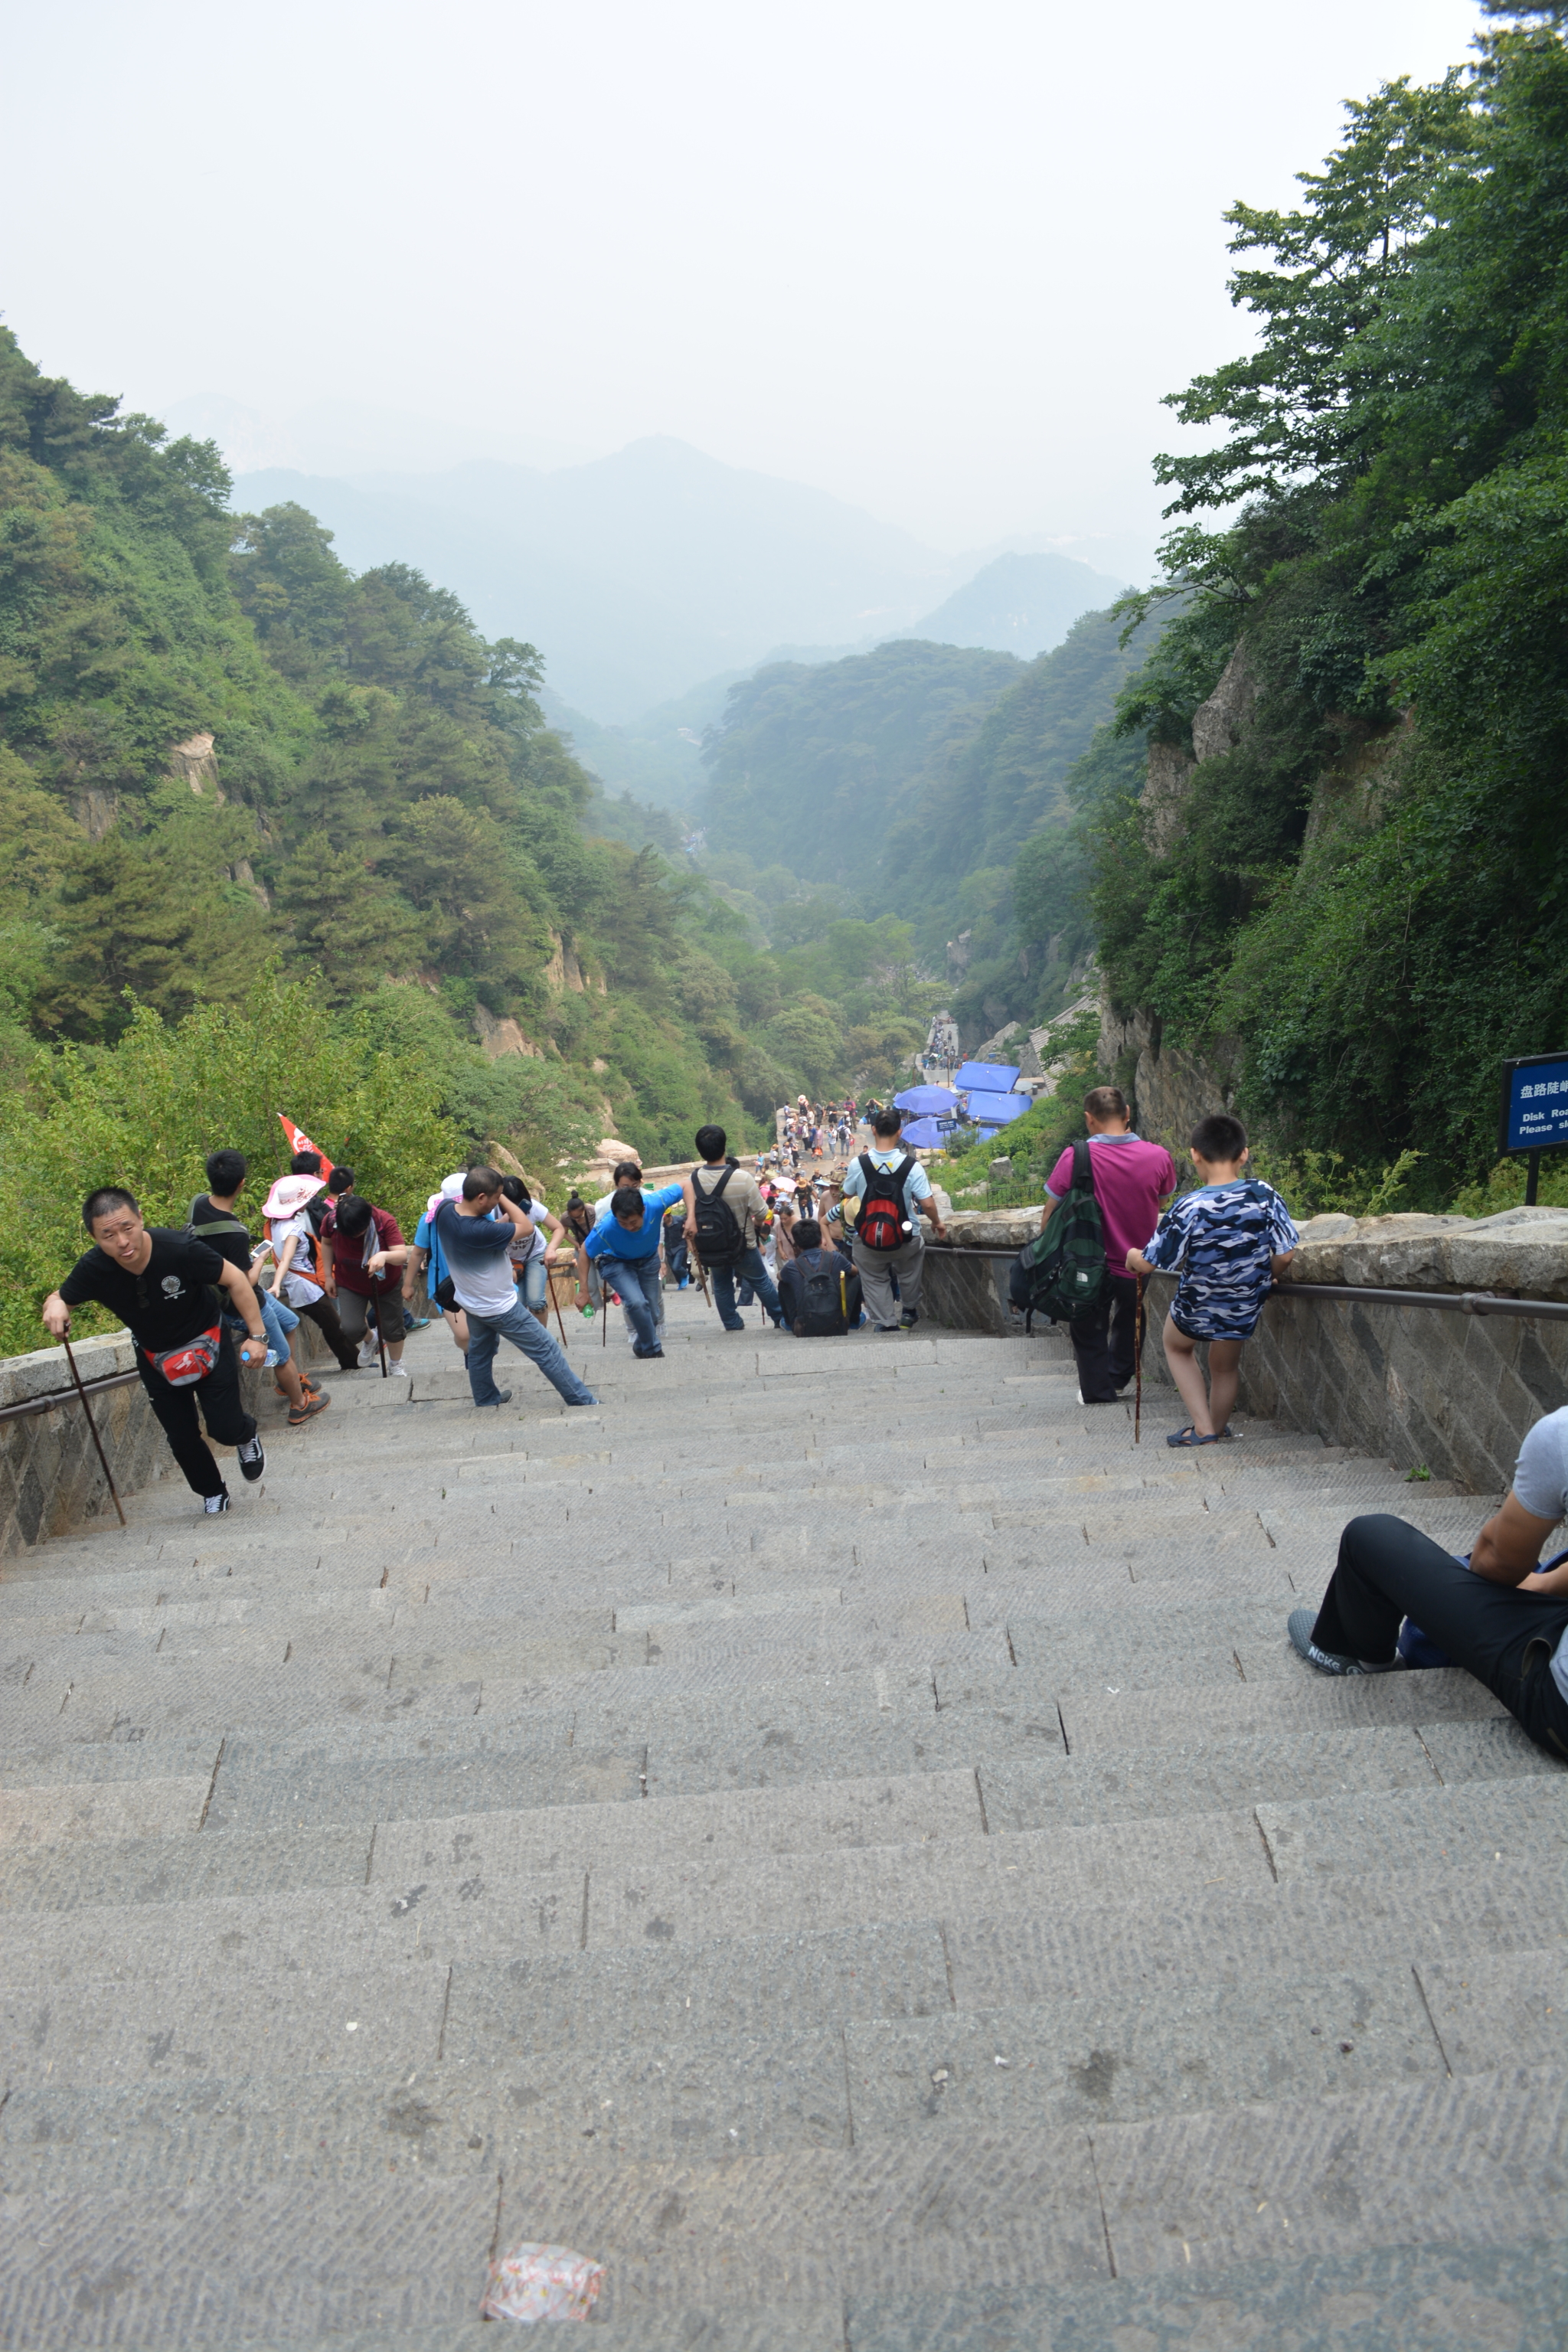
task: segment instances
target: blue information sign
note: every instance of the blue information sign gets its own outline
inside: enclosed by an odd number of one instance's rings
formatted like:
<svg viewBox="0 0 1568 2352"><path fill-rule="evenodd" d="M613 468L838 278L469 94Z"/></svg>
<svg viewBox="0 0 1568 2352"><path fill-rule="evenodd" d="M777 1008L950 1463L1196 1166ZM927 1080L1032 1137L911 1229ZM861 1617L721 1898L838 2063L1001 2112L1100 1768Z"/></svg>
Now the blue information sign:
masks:
<svg viewBox="0 0 1568 2352"><path fill-rule="evenodd" d="M1568 1052L1506 1063L1500 1148L1504 1152L1531 1151L1568 1144Z"/></svg>

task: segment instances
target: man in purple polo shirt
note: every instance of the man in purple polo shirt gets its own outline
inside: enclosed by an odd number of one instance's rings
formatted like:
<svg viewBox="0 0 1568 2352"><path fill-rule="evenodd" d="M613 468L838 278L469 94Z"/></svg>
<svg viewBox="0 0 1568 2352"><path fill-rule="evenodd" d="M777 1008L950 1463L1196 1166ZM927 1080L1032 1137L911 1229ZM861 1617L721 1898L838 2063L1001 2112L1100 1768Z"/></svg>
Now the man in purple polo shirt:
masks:
<svg viewBox="0 0 1568 2352"><path fill-rule="evenodd" d="M1101 1212L1109 1276L1092 1315L1069 1328L1079 1372L1080 1399L1085 1404L1111 1403L1133 1378L1137 1357L1136 1278L1126 1271L1127 1250L1143 1248L1154 1232L1159 1214L1176 1190L1177 1171L1169 1151L1131 1132L1127 1100L1119 1088L1106 1085L1090 1089L1082 1101L1094 1187ZM1072 1187L1073 1150L1068 1146L1048 1178L1042 1230L1056 1204Z"/></svg>

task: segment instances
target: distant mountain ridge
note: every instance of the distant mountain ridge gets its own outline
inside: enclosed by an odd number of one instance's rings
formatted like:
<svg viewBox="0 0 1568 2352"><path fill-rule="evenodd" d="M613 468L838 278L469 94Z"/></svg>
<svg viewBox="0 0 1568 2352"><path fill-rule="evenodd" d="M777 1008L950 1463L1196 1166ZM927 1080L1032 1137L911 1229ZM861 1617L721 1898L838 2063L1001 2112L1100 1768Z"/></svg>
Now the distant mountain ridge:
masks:
<svg viewBox="0 0 1568 2352"><path fill-rule="evenodd" d="M1128 584L1058 552L1007 552L994 559L907 633L912 636L958 646L1012 652L1026 661L1063 643L1074 623L1086 612L1110 607Z"/></svg>
<svg viewBox="0 0 1568 2352"><path fill-rule="evenodd" d="M526 638L541 649L551 695L597 726L623 726L727 673L748 670L786 646L828 660L877 642L915 635L1026 654L1059 640L1077 614L1110 601L1121 585L1065 556L1000 556L964 587L976 559L935 552L902 530L818 489L721 464L675 438L638 440L613 456L552 470L479 457L437 473L308 473L275 466L238 476L234 503L250 512L289 500L309 509L336 534L336 553L356 572L393 559L415 564L460 595L483 634Z"/></svg>

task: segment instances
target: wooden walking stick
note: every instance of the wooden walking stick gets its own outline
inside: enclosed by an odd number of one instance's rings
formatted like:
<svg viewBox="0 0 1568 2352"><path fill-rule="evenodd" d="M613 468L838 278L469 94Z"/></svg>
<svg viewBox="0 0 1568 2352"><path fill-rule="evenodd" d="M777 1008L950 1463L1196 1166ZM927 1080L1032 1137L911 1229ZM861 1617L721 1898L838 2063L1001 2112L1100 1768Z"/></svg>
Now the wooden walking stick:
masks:
<svg viewBox="0 0 1568 2352"><path fill-rule="evenodd" d="M1141 1444L1141 1414L1142 1354L1144 1332L1144 1278L1142 1275L1137 1276L1135 1331L1135 1444Z"/></svg>
<svg viewBox="0 0 1568 2352"><path fill-rule="evenodd" d="M121 1528L126 1528L127 1522L90 1407L68 1339L65 1337L63 1343L68 1364L87 1420L96 1451L114 1504Z"/></svg>

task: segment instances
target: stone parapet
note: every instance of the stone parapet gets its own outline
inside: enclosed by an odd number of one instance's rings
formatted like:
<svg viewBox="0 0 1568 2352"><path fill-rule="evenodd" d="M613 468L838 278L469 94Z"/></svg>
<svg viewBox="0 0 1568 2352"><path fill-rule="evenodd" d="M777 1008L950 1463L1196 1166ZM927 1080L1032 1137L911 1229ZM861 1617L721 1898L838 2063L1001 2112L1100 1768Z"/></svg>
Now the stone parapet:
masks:
<svg viewBox="0 0 1568 2352"><path fill-rule="evenodd" d="M1542 1414L1568 1404L1568 1321L1526 1315L1476 1315L1415 1303L1346 1301L1279 1294L1270 1299L1242 1358L1240 1403L1246 1414L1279 1423L1482 1495L1507 1489L1522 1437ZM1458 1295L1469 1291L1548 1302L1568 1300L1568 1213L1521 1208L1480 1220L1440 1216L1320 1217L1304 1223L1291 1282ZM934 1248L925 1260L924 1312L936 1325L999 1334L1023 1328L1008 1306L1006 1257L960 1256ZM1173 1286L1166 1278L1150 1284L1143 1384L1162 1433L1174 1395L1158 1336ZM973 1249L1016 1250L1038 1226L1037 1212L955 1216L952 1238Z"/></svg>
<svg viewBox="0 0 1568 2352"><path fill-rule="evenodd" d="M1321 1216L1301 1224L1302 1244L1290 1271L1290 1281L1384 1288L1488 1292L1499 1296L1568 1301L1568 1210L1518 1207L1480 1220L1450 1215L1394 1214L1358 1220L1346 1216Z"/></svg>

